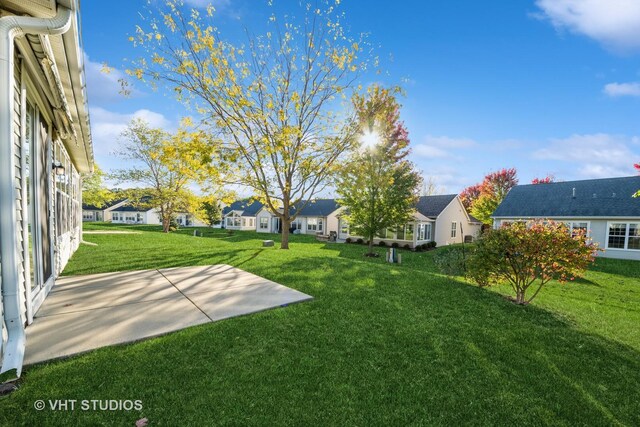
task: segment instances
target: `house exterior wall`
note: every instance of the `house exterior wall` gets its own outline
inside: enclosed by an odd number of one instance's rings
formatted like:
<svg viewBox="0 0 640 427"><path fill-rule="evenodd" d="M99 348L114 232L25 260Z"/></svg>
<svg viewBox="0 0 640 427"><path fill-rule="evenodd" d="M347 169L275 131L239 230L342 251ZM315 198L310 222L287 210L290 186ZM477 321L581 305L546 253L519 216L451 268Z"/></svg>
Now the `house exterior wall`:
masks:
<svg viewBox="0 0 640 427"><path fill-rule="evenodd" d="M159 210L155 209L151 209L143 213L143 222L144 224L153 225L158 225L162 224L161 218Z"/></svg>
<svg viewBox="0 0 640 427"><path fill-rule="evenodd" d="M78 249L81 239L81 203L80 176L71 160L66 147L58 138L50 118L50 107L34 83L33 73L25 62L18 54L20 50L16 47L13 60L14 74L13 124L13 153L16 225L18 287L20 294L22 320L28 324L48 294L56 278L63 270L71 256ZM55 176L51 166L54 160L63 159L64 173ZM38 228L41 223L46 224L48 235L39 234ZM32 224L35 211L39 214L40 224ZM36 164L40 171L38 176L34 175ZM41 269L46 262L48 273Z"/></svg>
<svg viewBox="0 0 640 427"><path fill-rule="evenodd" d="M188 213L177 213L176 216L176 220L180 226L185 227L205 227L208 225L193 215Z"/></svg>
<svg viewBox="0 0 640 427"><path fill-rule="evenodd" d="M433 221L425 221L417 220L406 223L404 232L400 232L389 230L385 230L385 237L378 236L374 237L373 240L374 245L378 245L381 241L385 242L386 246L390 246L394 243L397 243L401 247L406 247L407 245L411 248L433 241L434 223ZM413 228L413 236L407 240L406 235L406 229L407 225L411 225ZM361 236L353 235L347 232L347 237L353 240L354 239L362 238L364 240L368 240ZM424 232L425 236L421 239L420 232L420 227L425 227ZM339 238L345 238L345 234L338 233ZM431 228L429 233L428 229L428 224Z"/></svg>
<svg viewBox="0 0 640 427"><path fill-rule="evenodd" d="M462 243L465 235L470 235L474 238L477 238L481 229L481 225L476 225L470 222L463 206L458 197L455 197L452 201L437 217L435 223L434 240L438 246L443 246L453 244ZM452 223L456 222L456 230L455 237L452 237Z"/></svg>
<svg viewBox="0 0 640 427"><path fill-rule="evenodd" d="M226 215L223 219L224 228L231 230L256 231L256 216L241 216L240 212L233 211Z"/></svg>
<svg viewBox="0 0 640 427"><path fill-rule="evenodd" d="M326 230L325 234L329 235L331 232L335 232L337 236L339 233L340 222L339 217L340 213L345 209L340 208L329 214L326 218Z"/></svg>
<svg viewBox="0 0 640 427"><path fill-rule="evenodd" d="M274 217L269 211L265 209L261 209L256 216L256 231L263 233L275 233L274 227L274 223L273 219ZM264 221L266 220L266 228L261 228L261 220Z"/></svg>
<svg viewBox="0 0 640 427"><path fill-rule="evenodd" d="M520 220L549 219L560 222L584 222L588 223L588 236L605 252L599 252L599 256L618 259L640 260L640 250L608 248L608 237L609 225L612 223L635 223L640 224L640 218L600 218L578 217L556 217L544 218L540 217L534 218L514 218L498 218L494 219L494 228L501 226L505 222L511 222Z"/></svg>

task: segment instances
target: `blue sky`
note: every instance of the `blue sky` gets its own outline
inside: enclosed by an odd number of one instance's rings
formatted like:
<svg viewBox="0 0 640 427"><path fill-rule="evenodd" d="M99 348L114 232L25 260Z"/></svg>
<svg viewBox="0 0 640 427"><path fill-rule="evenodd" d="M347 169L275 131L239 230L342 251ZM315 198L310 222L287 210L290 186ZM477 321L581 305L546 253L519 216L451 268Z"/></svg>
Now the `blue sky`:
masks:
<svg viewBox="0 0 640 427"><path fill-rule="evenodd" d="M387 76L369 76L370 81L403 85L406 91L402 113L412 141L412 159L425 176L431 176L442 191L455 192L482 179L486 173L504 167L517 167L521 183L529 183L532 178L552 174L559 180L634 175L632 163L640 161L640 2L632 0L606 0L412 1L342 0L352 35L366 31L384 61ZM145 2L121 0L117 2L91 1L82 2L82 25L91 120L97 163L106 170L122 164L110 154L117 145L117 136L132 117L144 117L154 125L173 128L185 111L175 100L140 85L129 99L119 95L117 81L126 65L125 59L137 56L128 39L140 19L138 12ZM223 30L233 33L244 26L251 27L265 21L270 11L263 0L217 0L218 19ZM285 12L298 0L274 0L276 11ZM100 73L103 62L115 68L110 74ZM206 5L207 0L188 0L195 7Z"/></svg>

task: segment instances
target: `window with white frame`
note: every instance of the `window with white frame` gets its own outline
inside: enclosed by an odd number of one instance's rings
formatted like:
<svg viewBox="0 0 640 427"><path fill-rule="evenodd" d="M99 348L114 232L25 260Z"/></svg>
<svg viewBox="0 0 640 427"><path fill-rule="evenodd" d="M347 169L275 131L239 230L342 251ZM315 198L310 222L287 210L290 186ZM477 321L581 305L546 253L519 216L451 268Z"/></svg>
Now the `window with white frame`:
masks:
<svg viewBox="0 0 640 427"><path fill-rule="evenodd" d="M420 223L418 227L418 236L417 240L431 240L431 234L432 224L430 223Z"/></svg>
<svg viewBox="0 0 640 427"><path fill-rule="evenodd" d="M404 230L404 240L411 241L413 241L414 233L414 223L410 223L405 225Z"/></svg>
<svg viewBox="0 0 640 427"><path fill-rule="evenodd" d="M323 229L323 220L320 218L308 218L307 221L307 230L310 231L316 231L321 232Z"/></svg>
<svg viewBox="0 0 640 427"><path fill-rule="evenodd" d="M264 230L268 229L269 222L269 218L265 217L261 217L259 223L259 229Z"/></svg>
<svg viewBox="0 0 640 427"><path fill-rule="evenodd" d="M118 212L112 212L112 221L120 221L121 219L121 214Z"/></svg>
<svg viewBox="0 0 640 427"><path fill-rule="evenodd" d="M54 146L54 157L56 164L61 166L61 169L54 171L54 175L56 186L56 225L57 235L60 236L70 231L73 222L72 211L74 206L72 198L72 194L74 187L74 172L68 155L61 142L56 142Z"/></svg>
<svg viewBox="0 0 640 427"><path fill-rule="evenodd" d="M589 222L571 222L567 224L569 228L571 231L572 236L576 236L579 232L581 232L586 236L590 235L589 234Z"/></svg>
<svg viewBox="0 0 640 427"><path fill-rule="evenodd" d="M629 250L640 250L640 223L608 223L608 236L606 249L607 248Z"/></svg>
<svg viewBox="0 0 640 427"><path fill-rule="evenodd" d="M456 222L452 222L451 225L451 238L456 238L457 234L457 224Z"/></svg>
<svg viewBox="0 0 640 427"><path fill-rule="evenodd" d="M349 232L349 225L347 221L343 219L341 219L340 222L340 233L344 235L347 235Z"/></svg>

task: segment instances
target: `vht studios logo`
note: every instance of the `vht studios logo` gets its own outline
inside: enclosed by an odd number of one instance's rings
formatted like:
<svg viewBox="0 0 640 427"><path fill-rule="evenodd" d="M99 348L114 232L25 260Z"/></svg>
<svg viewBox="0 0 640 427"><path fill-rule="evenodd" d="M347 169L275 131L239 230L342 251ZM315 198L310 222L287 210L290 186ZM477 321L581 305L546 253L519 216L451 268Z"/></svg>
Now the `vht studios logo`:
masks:
<svg viewBox="0 0 640 427"><path fill-rule="evenodd" d="M34 408L39 411L45 410L58 411L73 411L77 410L88 411L123 411L142 410L143 406L141 400L116 400L112 399L108 400L94 400L60 399L54 400L38 400L34 402Z"/></svg>

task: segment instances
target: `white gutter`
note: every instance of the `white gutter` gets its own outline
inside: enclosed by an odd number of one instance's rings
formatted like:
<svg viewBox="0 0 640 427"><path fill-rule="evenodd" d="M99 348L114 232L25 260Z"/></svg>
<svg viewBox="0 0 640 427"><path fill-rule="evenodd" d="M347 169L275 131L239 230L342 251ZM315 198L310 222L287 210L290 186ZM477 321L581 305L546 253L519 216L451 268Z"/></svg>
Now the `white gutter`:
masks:
<svg viewBox="0 0 640 427"><path fill-rule="evenodd" d="M18 255L19 247L17 238L15 201L16 195L14 171L16 166L14 161L13 144L14 72L14 39L25 34L39 34L54 35L66 33L71 26L73 13L71 9L58 5L56 15L52 18L40 18L17 16L0 17L0 237L0 251L2 263L1 276L2 282L1 286L4 320L7 332L7 339L4 351L0 374L15 369L17 378L21 373L26 340L23 320L21 314L22 308L19 284L19 260Z"/></svg>

